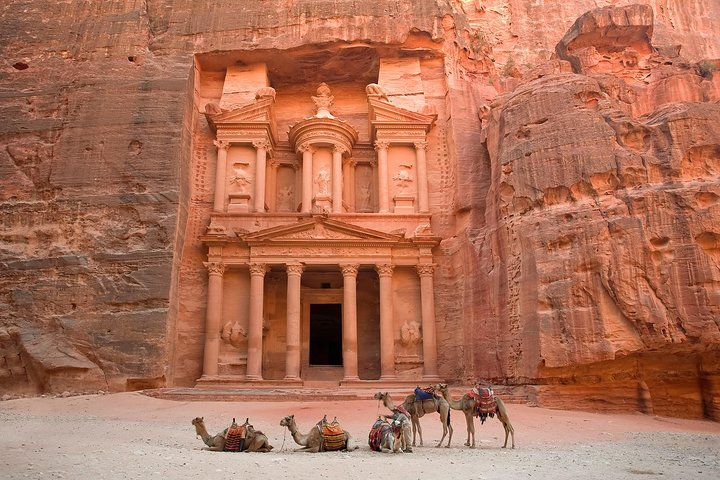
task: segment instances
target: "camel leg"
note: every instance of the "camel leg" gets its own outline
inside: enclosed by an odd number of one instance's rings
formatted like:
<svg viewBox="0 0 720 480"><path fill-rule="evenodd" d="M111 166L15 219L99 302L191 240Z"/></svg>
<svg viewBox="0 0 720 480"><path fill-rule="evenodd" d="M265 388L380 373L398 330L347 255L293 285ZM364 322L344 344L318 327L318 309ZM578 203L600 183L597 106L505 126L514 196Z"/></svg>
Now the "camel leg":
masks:
<svg viewBox="0 0 720 480"><path fill-rule="evenodd" d="M471 448L475 448L475 435L474 422L472 412L465 411L464 414L465 414L467 431L467 440L464 445ZM472 436L472 442L470 441Z"/></svg>
<svg viewBox="0 0 720 480"><path fill-rule="evenodd" d="M415 439L415 434L416 430L419 437L419 445L423 447L422 429L419 421L419 417L415 417L414 421L413 422L413 446L416 446Z"/></svg>
<svg viewBox="0 0 720 480"><path fill-rule="evenodd" d="M511 448L515 449L514 438L514 429L511 423L503 402L500 398L497 398L497 416L503 425L505 432L505 442L502 448L506 448L507 445L508 435L512 435L512 446Z"/></svg>

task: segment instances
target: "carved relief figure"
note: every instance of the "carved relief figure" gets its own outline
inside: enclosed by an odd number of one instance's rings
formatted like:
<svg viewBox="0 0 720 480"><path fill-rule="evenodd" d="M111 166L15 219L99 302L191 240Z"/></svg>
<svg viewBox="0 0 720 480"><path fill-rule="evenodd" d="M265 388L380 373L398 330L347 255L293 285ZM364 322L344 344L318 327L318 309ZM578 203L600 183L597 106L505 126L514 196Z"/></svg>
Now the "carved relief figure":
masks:
<svg viewBox="0 0 720 480"><path fill-rule="evenodd" d="M325 168L321 168L318 173L315 181L318 186L318 195L328 195L329 191L329 187L330 177L328 172Z"/></svg>
<svg viewBox="0 0 720 480"><path fill-rule="evenodd" d="M410 165L403 164L399 170L395 174L392 178L395 182L399 190L402 192L406 191L408 186L413 180L408 169L413 167Z"/></svg>
<svg viewBox="0 0 720 480"><path fill-rule="evenodd" d="M409 347L419 344L421 340L420 324L416 321L412 320L402 325L401 330L401 343L406 346Z"/></svg>
<svg viewBox="0 0 720 480"><path fill-rule="evenodd" d="M248 334L237 321L233 322L227 322L223 327L221 335L221 339L235 347L239 347L244 339L246 339Z"/></svg>
<svg viewBox="0 0 720 480"><path fill-rule="evenodd" d="M248 176L243 167L243 164L239 163L233 164L234 174L230 179L230 183L237 186L240 193L245 193L245 188L252 183L252 177Z"/></svg>
<svg viewBox="0 0 720 480"><path fill-rule="evenodd" d="M327 84L323 82L319 86L316 92L318 96L313 96L311 97L316 107L316 117L321 118L335 118L330 111L331 104L332 105L335 97L331 95L331 90Z"/></svg>

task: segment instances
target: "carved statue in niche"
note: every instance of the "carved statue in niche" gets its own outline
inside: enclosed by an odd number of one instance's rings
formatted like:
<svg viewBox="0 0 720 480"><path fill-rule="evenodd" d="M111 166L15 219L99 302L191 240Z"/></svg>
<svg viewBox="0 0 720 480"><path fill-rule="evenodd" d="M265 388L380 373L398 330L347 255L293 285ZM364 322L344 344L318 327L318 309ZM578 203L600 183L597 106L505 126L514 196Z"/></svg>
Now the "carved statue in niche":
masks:
<svg viewBox="0 0 720 480"><path fill-rule="evenodd" d="M237 321L233 322L227 322L223 327L221 335L221 339L226 342L237 348L238 348L247 337L247 333Z"/></svg>
<svg viewBox="0 0 720 480"><path fill-rule="evenodd" d="M405 193L410 183L414 180L410 174L409 169L412 168L412 165L405 164L401 164L398 170L392 178L394 180L397 187L400 192Z"/></svg>
<svg viewBox="0 0 720 480"><path fill-rule="evenodd" d="M318 195L329 195L329 187L330 177L328 171L324 167L319 170L315 181L318 186Z"/></svg>
<svg viewBox="0 0 720 480"><path fill-rule="evenodd" d="M323 82L319 86L316 92L318 96L313 96L311 97L316 107L316 112L315 117L320 118L335 118L330 111L330 108L334 100L334 96L332 96L329 86Z"/></svg>
<svg viewBox="0 0 720 480"><path fill-rule="evenodd" d="M420 324L416 321L412 320L404 323L401 328L401 343L407 347L411 347L420 343L422 339L421 337Z"/></svg>
<svg viewBox="0 0 720 480"><path fill-rule="evenodd" d="M356 181L357 182L356 199L356 211L365 212L371 211L373 207L372 202L372 195L373 191L372 182L372 172L369 167L362 165L356 169L357 174Z"/></svg>
<svg viewBox="0 0 720 480"><path fill-rule="evenodd" d="M278 200L277 198L278 209L281 211L293 211L293 203L294 195L293 188L289 185L284 185L279 187L278 192Z"/></svg>
<svg viewBox="0 0 720 480"><path fill-rule="evenodd" d="M248 176L246 171L244 169L244 164L240 163L235 163L233 166L234 173L230 180L230 184L236 185L238 189L239 193L246 193L245 188L252 184L252 177Z"/></svg>

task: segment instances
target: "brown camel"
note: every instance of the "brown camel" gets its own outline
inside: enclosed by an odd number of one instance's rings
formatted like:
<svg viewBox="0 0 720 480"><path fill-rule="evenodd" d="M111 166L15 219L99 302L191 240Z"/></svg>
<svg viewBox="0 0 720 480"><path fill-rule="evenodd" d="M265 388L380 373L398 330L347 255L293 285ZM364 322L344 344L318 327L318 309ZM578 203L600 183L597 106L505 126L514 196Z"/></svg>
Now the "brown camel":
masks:
<svg viewBox="0 0 720 480"><path fill-rule="evenodd" d="M406 397L401 407L397 407L388 392L378 392L374 395L374 399L381 400L386 407L394 412L405 410L409 413L412 421L413 440L412 445L416 447L416 431L420 441L420 446L423 446L422 431L419 420L419 418L427 414L439 412L443 431L442 437L436 448L441 446L447 434L448 438L447 447L449 447L452 437L453 429L450 423L450 407L447 401L441 397L435 397L431 399L420 401L415 401L415 394L411 394Z"/></svg>
<svg viewBox="0 0 720 480"><path fill-rule="evenodd" d="M467 438L465 445L475 448L475 435L474 418L476 410L476 399L466 393L459 399L454 399L450 396L448 385L444 384L437 384L435 389L440 391L452 409L464 411L467 427ZM509 434L512 436L512 448L514 448L514 429L510 421L505 405L501 398L495 395L496 407L495 413L498 419L503 425L505 432L505 441L502 448L506 448Z"/></svg>
<svg viewBox="0 0 720 480"><path fill-rule="evenodd" d="M274 448L269 443L267 436L260 431L255 430L253 426L249 423L249 418L242 426L245 431L244 441L241 445L240 450L246 452L269 452ZM228 427L214 436L209 435L204 423L204 417L197 417L191 421L196 429L196 433L203 441L207 446L206 450L215 451L225 451L226 441L227 443Z"/></svg>
<svg viewBox="0 0 720 480"><path fill-rule="evenodd" d="M323 437L322 428L326 421L325 417L306 434L301 434L298 429L293 414L285 417L280 421L280 425L288 428L294 440L301 447L294 451L303 451L313 453L328 451L325 438ZM358 448L350 434L346 431L342 430L342 447L337 450L350 451Z"/></svg>
<svg viewBox="0 0 720 480"><path fill-rule="evenodd" d="M224 451L227 432L227 428L221 432L213 436L209 435L204 423L204 417L197 417L192 420L192 425L194 425L196 430L196 435L201 438L207 447L206 449L212 451Z"/></svg>

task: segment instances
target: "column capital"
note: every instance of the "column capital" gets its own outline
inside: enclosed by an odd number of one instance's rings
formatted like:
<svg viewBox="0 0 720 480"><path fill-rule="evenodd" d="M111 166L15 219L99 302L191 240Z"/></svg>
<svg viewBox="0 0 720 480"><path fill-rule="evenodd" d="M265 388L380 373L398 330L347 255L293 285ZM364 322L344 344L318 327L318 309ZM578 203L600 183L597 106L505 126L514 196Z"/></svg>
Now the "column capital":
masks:
<svg viewBox="0 0 720 480"><path fill-rule="evenodd" d="M282 163L278 160L274 158L273 158L268 161L268 165L269 165L271 169L276 170L281 164Z"/></svg>
<svg viewBox="0 0 720 480"><path fill-rule="evenodd" d="M347 153L347 148L341 145L337 144L336 143L333 147L333 152L343 154Z"/></svg>
<svg viewBox="0 0 720 480"><path fill-rule="evenodd" d="M389 264L379 264L375 266L375 268L380 277L388 277L392 276L395 265Z"/></svg>
<svg viewBox="0 0 720 480"><path fill-rule="evenodd" d="M229 148L230 144L230 142L225 140L219 140L215 139L217 140L213 140L213 144L220 150L220 149L225 150Z"/></svg>
<svg viewBox="0 0 720 480"><path fill-rule="evenodd" d="M417 266L416 264L416 269L420 277L431 276L432 276L434 272L435 266L434 264L418 264Z"/></svg>
<svg viewBox="0 0 720 480"><path fill-rule="evenodd" d="M304 264L302 263L288 263L286 264L287 274L290 275L301 275L304 270Z"/></svg>
<svg viewBox="0 0 720 480"><path fill-rule="evenodd" d="M269 141L265 139L261 139L263 140L254 140L252 143L253 147L259 150L260 149L264 149L268 152L271 148L271 145Z"/></svg>
<svg viewBox="0 0 720 480"><path fill-rule="evenodd" d="M311 151L312 148L310 144L308 143L304 143L296 147L299 152L305 153L309 151Z"/></svg>
<svg viewBox="0 0 720 480"><path fill-rule="evenodd" d="M420 141L418 141L414 142L414 146L416 150L426 150L428 145L428 142L424 140Z"/></svg>
<svg viewBox="0 0 720 480"><path fill-rule="evenodd" d="M204 266L207 268L209 275L216 275L223 276L226 268L225 264L221 262L204 262Z"/></svg>
<svg viewBox="0 0 720 480"><path fill-rule="evenodd" d="M376 151L381 150L386 150L390 147L390 142L385 140L376 140L374 144L375 148Z"/></svg>
<svg viewBox="0 0 720 480"><path fill-rule="evenodd" d="M345 265L340 265L341 270L344 277L347 276L356 276L358 272L359 268L359 264L343 264Z"/></svg>
<svg viewBox="0 0 720 480"><path fill-rule="evenodd" d="M250 275L253 276L257 275L262 276L263 276L269 271L269 267L267 264L263 263L250 263L249 265Z"/></svg>

